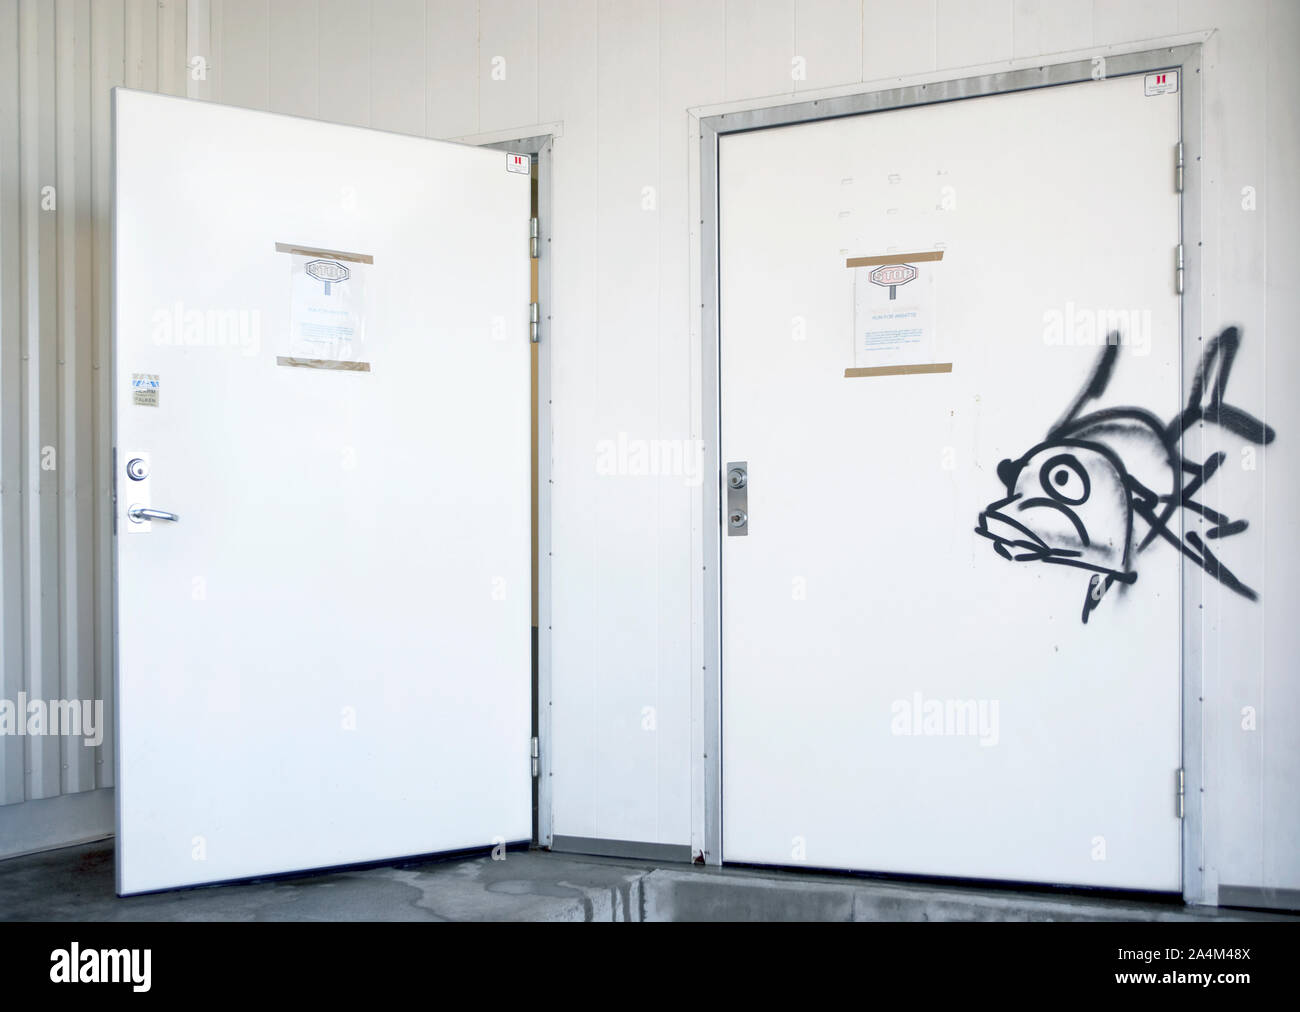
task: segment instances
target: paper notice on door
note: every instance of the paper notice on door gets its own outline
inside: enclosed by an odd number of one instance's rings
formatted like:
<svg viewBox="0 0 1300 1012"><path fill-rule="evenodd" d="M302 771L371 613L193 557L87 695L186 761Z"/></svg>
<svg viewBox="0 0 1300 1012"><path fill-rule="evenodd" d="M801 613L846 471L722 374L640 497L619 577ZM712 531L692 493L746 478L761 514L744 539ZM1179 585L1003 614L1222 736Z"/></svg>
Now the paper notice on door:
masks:
<svg viewBox="0 0 1300 1012"><path fill-rule="evenodd" d="M344 258L293 252L290 257L292 297L290 319L289 357L329 361L356 361L363 355L368 313L368 282L372 264Z"/></svg>
<svg viewBox="0 0 1300 1012"><path fill-rule="evenodd" d="M929 253L925 259L873 257L850 263L854 270L855 301L854 324L854 364L857 369L880 367L924 365L936 362L940 352L937 328L937 274L942 262Z"/></svg>

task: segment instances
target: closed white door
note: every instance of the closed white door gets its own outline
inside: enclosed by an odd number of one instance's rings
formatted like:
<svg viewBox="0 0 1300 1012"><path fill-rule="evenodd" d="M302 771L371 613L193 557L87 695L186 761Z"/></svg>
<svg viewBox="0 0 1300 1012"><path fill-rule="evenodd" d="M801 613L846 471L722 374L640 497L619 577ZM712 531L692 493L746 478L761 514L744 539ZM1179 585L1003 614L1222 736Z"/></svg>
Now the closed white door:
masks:
<svg viewBox="0 0 1300 1012"><path fill-rule="evenodd" d="M1147 95L1141 75L937 104L720 137L721 461L747 464L747 524L723 530L723 852L730 861L1161 890L1180 889L1180 823L1174 802L1180 755L1180 553L1163 535L1148 543L1139 486L1168 495L1182 480L1159 435L1180 410L1180 307L1174 271L1180 216L1173 174L1179 126L1177 94Z"/></svg>
<svg viewBox="0 0 1300 1012"><path fill-rule="evenodd" d="M528 170L492 151L118 89L115 94L115 408L118 662L118 889L126 893L524 840L531 835L530 779Z"/></svg>

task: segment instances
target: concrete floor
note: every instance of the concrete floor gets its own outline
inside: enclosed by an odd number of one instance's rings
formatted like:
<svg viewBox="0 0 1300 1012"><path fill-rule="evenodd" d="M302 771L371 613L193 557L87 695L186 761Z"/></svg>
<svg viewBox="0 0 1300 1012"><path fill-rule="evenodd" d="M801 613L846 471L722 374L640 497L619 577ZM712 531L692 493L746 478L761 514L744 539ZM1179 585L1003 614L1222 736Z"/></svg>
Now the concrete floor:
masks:
<svg viewBox="0 0 1300 1012"><path fill-rule="evenodd" d="M1158 921L1288 919L1253 912L1184 907L1180 904L1061 893L905 883L834 874L729 867L721 869L515 850L497 862L486 856L438 859L124 898L114 896L113 844L106 841L0 861L0 920L159 921L486 921L887 920L891 921L1086 920Z"/></svg>

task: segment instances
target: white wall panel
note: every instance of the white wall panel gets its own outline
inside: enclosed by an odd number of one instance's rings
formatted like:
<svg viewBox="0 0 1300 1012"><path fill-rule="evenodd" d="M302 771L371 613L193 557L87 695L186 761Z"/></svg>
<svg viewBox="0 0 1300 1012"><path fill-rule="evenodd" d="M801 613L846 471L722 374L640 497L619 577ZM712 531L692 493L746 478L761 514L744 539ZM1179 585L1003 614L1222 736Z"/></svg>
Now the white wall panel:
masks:
<svg viewBox="0 0 1300 1012"><path fill-rule="evenodd" d="M804 77L793 82L796 91L831 87L860 81L862 70L862 0L795 0L795 55L804 59Z"/></svg>
<svg viewBox="0 0 1300 1012"><path fill-rule="evenodd" d="M270 17L268 4L261 0L216 0L221 20L221 88L218 100L227 104L267 110L270 101L269 86L272 68L269 46ZM276 63L281 54L277 50ZM291 42L289 48L297 48Z"/></svg>
<svg viewBox="0 0 1300 1012"><path fill-rule="evenodd" d="M124 83L127 87L158 91L160 79L158 53L158 24L156 0L122 0L122 11L124 23L126 55ZM223 0L213 0L218 6Z"/></svg>
<svg viewBox="0 0 1300 1012"><path fill-rule="evenodd" d="M158 91L166 94L185 95L187 91L186 51L187 47L188 0L157 0L156 22Z"/></svg>
<svg viewBox="0 0 1300 1012"><path fill-rule="evenodd" d="M734 99L781 95L793 92L792 62L795 57L795 0L726 0L725 50L727 98Z"/></svg>
<svg viewBox="0 0 1300 1012"><path fill-rule="evenodd" d="M380 0L375 9L379 16L373 19L372 40L372 111L370 127L423 136L427 124L425 61L427 40L426 5L423 0Z"/></svg>
<svg viewBox="0 0 1300 1012"><path fill-rule="evenodd" d="M334 122L369 126L371 115L371 5L369 0L318 0L317 26L318 52L318 107L320 116Z"/></svg>
<svg viewBox="0 0 1300 1012"><path fill-rule="evenodd" d="M1012 13L1011 0L938 0L937 15L937 58L939 67L958 67L989 63L1010 58L1012 49Z"/></svg>
<svg viewBox="0 0 1300 1012"><path fill-rule="evenodd" d="M478 17L476 0L426 0L426 135L432 137L455 137L478 133L478 104L477 45Z"/></svg>
<svg viewBox="0 0 1300 1012"><path fill-rule="evenodd" d="M1132 0L1093 0L1094 14L1094 43L1099 44L1150 39L1176 31L1179 11L1179 0L1143 0L1139 3Z"/></svg>
<svg viewBox="0 0 1300 1012"><path fill-rule="evenodd" d="M318 9L315 0L279 0L268 6L268 107L271 111L314 118L319 113L318 70Z"/></svg>
<svg viewBox="0 0 1300 1012"><path fill-rule="evenodd" d="M480 0L478 7L479 38L479 132L488 132L519 126L526 126L537 122L538 16L536 0Z"/></svg>
<svg viewBox="0 0 1300 1012"><path fill-rule="evenodd" d="M1294 447L1274 458L1272 471L1265 473L1266 486L1260 523L1266 523L1263 590L1268 603L1264 615L1262 663L1259 670L1261 708L1267 711L1268 724L1262 728L1262 772L1258 792L1265 810L1261 833L1262 866L1257 878L1253 868L1244 868L1234 883L1295 890L1300 884L1297 856L1300 851L1300 806L1287 802L1300 796L1300 762L1297 757L1295 728L1300 727L1300 681L1295 675L1300 649L1300 624L1293 620L1298 597L1297 562L1300 557L1300 526L1294 518L1300 497L1300 482ZM1295 406L1295 379L1300 376L1300 348L1289 337L1300 317L1300 294L1294 281L1300 252L1294 224L1300 221L1300 201L1295 184L1295 166L1300 163L1300 136L1296 128L1295 110L1300 103L1300 72L1295 59L1295 41L1300 38L1300 6L1285 0L1270 0L1267 6L1263 50L1268 71L1265 99L1265 196L1253 213L1263 219L1268 340L1260 344L1265 357L1265 401L1290 440L1300 438L1300 415ZM1221 820L1214 828L1223 836L1233 836L1237 828ZM1232 710L1227 700L1221 709Z"/></svg>
<svg viewBox="0 0 1300 1012"><path fill-rule="evenodd" d="M1015 0L1013 10L1013 57L1022 57L1082 49L1092 44L1092 0Z"/></svg>
<svg viewBox="0 0 1300 1012"><path fill-rule="evenodd" d="M593 239L597 229L597 68L598 26L595 0L544 0L539 6L539 118L564 121L564 135L554 144L552 308L545 313L552 347L552 634L552 749L554 830L561 835L591 837L597 835L596 786L600 757L596 748L603 670L598 662L593 625L599 602L598 581L601 565L592 533L598 526L593 460L598 429L595 413L597 307L595 297L600 254Z"/></svg>
<svg viewBox="0 0 1300 1012"><path fill-rule="evenodd" d="M904 4L888 0L863 0L863 79L868 81L908 74L920 73L935 68L937 24L936 0L919 0Z"/></svg>
<svg viewBox="0 0 1300 1012"><path fill-rule="evenodd" d="M691 453L696 445L692 429L694 377L698 381L699 358L692 340L691 267L692 201L688 166L698 142L691 143L686 108L694 104L724 101L725 91L724 66L716 58L717 42L725 29L725 0L665 0L660 6L659 106L660 114L658 257L658 437L677 441ZM667 480L658 482L658 603L656 705L659 784L657 798L659 841L673 843L689 842L691 826L686 801L691 791L691 629L698 603L690 593L666 593L665 588L694 586L691 552L693 507L699 502L699 489L685 480Z"/></svg>
<svg viewBox="0 0 1300 1012"><path fill-rule="evenodd" d="M596 433L589 452L593 471L601 446L646 446L659 437L658 341L646 337L657 330L659 279L659 83L659 6L651 0L600 0L599 10L596 244L599 257L595 299L602 339L596 344ZM613 470L597 470L595 483L598 610L589 630L596 642L598 670L619 670L619 676L601 687L596 723L595 836L610 836L612 828L629 840L658 840L658 654L658 557L660 536L656 485L668 477L628 473L620 459ZM654 803L625 807L629 790ZM603 591L608 581L617 581L617 594ZM627 383L631 376L643 377L643 382ZM636 643L650 649L626 649Z"/></svg>
<svg viewBox="0 0 1300 1012"><path fill-rule="evenodd" d="M1262 599L1256 604L1243 602L1211 581L1203 583L1204 645L1202 659L1205 697L1224 701L1222 706L1206 707L1202 724L1206 797L1206 868L1208 880L1236 884L1258 881L1262 871L1263 798L1259 790L1235 790L1234 784L1260 784L1266 724L1256 733L1242 730L1242 707L1261 709L1263 629L1275 601L1263 586L1266 536L1261 512L1266 474L1289 437L1284 430L1253 472L1243 469L1240 443L1210 428L1205 451L1227 452L1231 478L1210 488L1210 506L1249 519L1252 525L1232 544L1234 570L1254 578ZM1262 93L1267 70L1263 62L1251 56L1264 45L1265 9L1263 4L1240 5L1227 11L1209 3L1190 3L1184 13L1184 24L1216 19L1225 31L1207 45L1204 71L1206 108L1235 108L1235 114L1205 134L1206 206L1219 206L1220 214L1205 214L1203 304L1207 326L1230 323L1242 327L1242 350L1232 374L1231 396L1235 402L1253 405L1276 428L1275 407L1266 403L1265 394L1264 217L1241 210L1239 190L1248 183L1264 190L1265 106L1251 102L1250 95Z"/></svg>

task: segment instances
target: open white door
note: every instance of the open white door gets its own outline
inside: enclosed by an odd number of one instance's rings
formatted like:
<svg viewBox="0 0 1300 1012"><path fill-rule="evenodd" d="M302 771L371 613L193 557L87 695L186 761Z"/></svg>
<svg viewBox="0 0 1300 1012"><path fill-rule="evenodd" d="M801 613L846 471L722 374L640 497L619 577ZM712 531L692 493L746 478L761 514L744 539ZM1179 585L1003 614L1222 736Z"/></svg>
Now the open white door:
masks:
<svg viewBox="0 0 1300 1012"><path fill-rule="evenodd" d="M115 479L118 651L118 891L128 893L526 840L531 835L530 766L528 221L531 176L494 151L118 89L115 93ZM140 505L178 517L139 522L131 512Z"/></svg>

